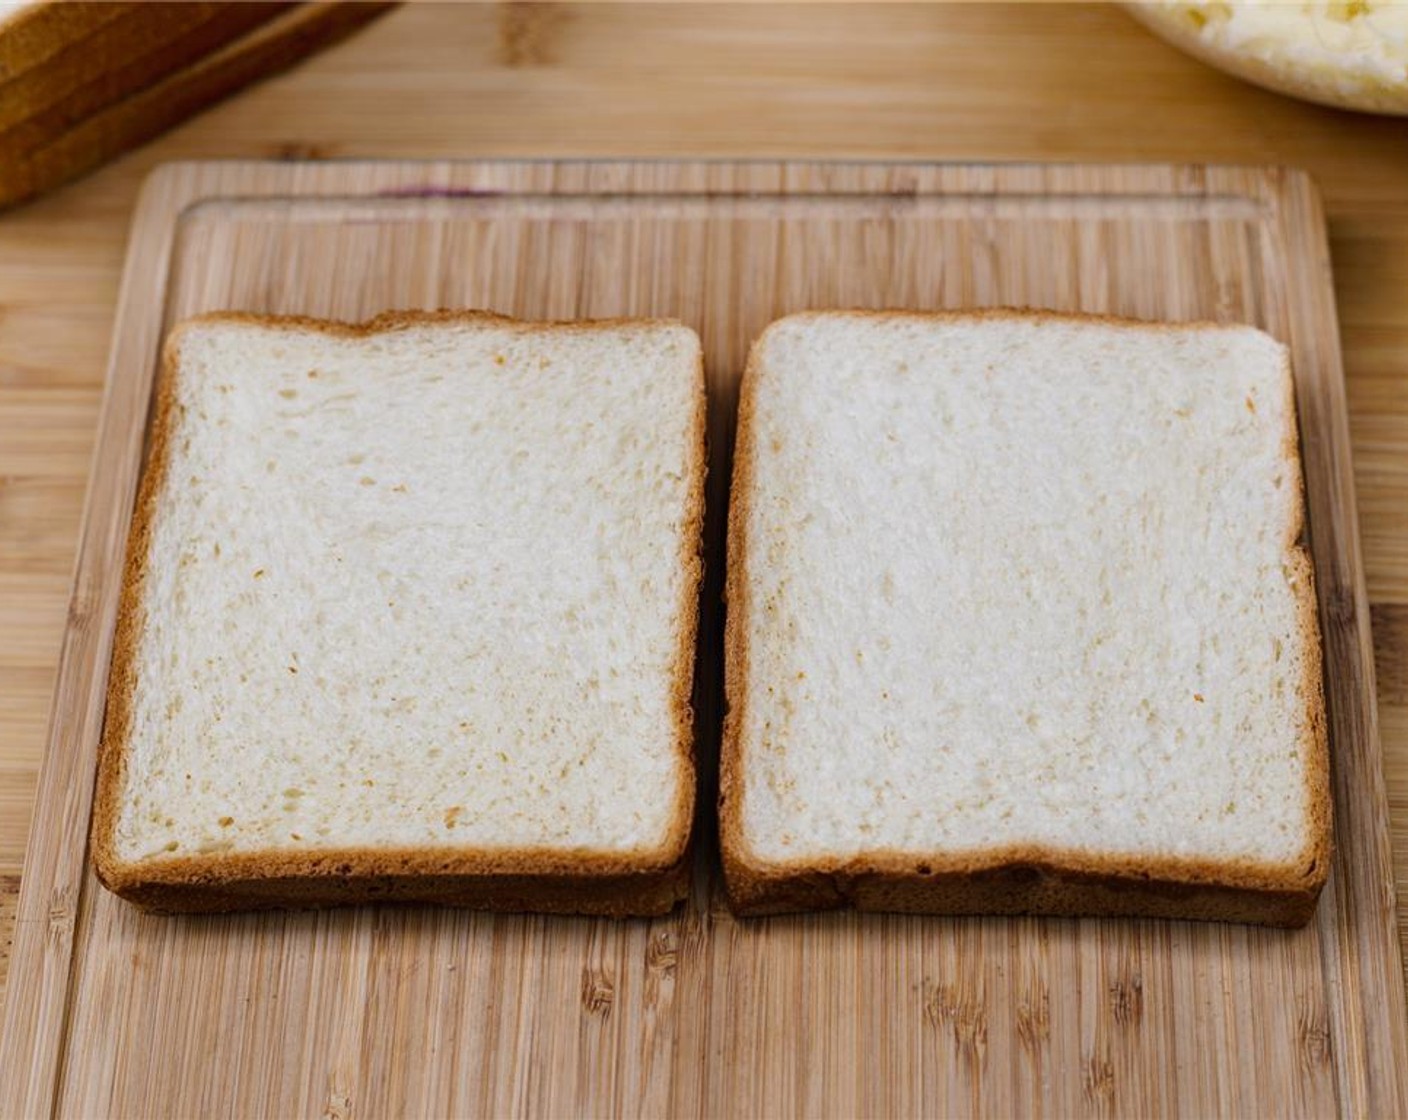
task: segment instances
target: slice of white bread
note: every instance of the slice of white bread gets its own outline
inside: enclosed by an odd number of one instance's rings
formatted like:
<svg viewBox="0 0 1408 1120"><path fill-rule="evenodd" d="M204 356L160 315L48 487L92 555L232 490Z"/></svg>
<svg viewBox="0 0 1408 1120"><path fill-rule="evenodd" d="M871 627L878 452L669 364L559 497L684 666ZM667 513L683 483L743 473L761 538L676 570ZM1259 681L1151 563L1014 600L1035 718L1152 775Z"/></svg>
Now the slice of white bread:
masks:
<svg viewBox="0 0 1408 1120"><path fill-rule="evenodd" d="M211 910L407 898L492 908L619 914L663 913L684 895L695 782L690 701L700 575L705 401L700 342L676 322L525 323L480 313L399 313L358 326L221 313L181 323L168 338L148 460L137 504L109 686L93 831L96 871L115 893L157 910Z"/></svg>
<svg viewBox="0 0 1408 1120"><path fill-rule="evenodd" d="M1311 564L1301 541L1303 493L1287 350L1252 327L1154 324L1042 313L895 314L821 312L776 321L754 346L742 390L729 531L726 722L720 800L722 846L730 901L743 914L835 906L941 912L1123 914L1301 924L1309 918L1329 867L1330 805L1320 650Z"/></svg>

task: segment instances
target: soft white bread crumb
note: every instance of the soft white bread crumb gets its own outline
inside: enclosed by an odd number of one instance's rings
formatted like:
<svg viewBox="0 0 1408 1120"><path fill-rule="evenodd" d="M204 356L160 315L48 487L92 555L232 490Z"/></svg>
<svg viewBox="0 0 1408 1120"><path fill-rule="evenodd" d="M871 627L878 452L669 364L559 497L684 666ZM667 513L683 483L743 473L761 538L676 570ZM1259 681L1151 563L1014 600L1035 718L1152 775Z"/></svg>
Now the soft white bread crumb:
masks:
<svg viewBox="0 0 1408 1120"><path fill-rule="evenodd" d="M675 323L536 325L483 317L399 321L369 334L214 316L179 327L168 354L174 394L163 479L152 513L131 663L134 679L108 858L108 869L195 857L336 850L558 851L570 860L603 852L657 862L683 850L693 786L687 706L693 644L702 453L703 387L698 337Z"/></svg>
<svg viewBox="0 0 1408 1120"><path fill-rule="evenodd" d="M1004 851L1135 868L1156 859L1244 867L1302 871L1322 842L1323 752L1317 631L1306 614L1311 572L1296 544L1303 523L1292 388L1285 348L1255 328L1154 326L1048 316L939 317L832 313L794 316L774 324L756 346L748 374L731 558L729 699L735 723L725 759L725 850L753 875L781 868L831 870L878 853L956 861Z"/></svg>

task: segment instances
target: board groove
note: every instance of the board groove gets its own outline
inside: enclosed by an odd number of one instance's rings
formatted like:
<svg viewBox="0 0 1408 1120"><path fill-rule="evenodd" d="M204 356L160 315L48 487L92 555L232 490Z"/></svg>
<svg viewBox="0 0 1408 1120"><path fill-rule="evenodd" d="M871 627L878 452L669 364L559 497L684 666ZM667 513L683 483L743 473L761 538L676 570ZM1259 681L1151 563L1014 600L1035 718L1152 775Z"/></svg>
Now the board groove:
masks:
<svg viewBox="0 0 1408 1120"><path fill-rule="evenodd" d="M1275 169L885 164L521 163L172 164L149 181L134 223L14 941L0 1062L0 1115L884 1115L1408 1114L1408 1054L1370 641L1329 262L1318 196L1304 175ZM1334 871L1313 925L1299 932L1137 921L989 920L834 914L735 922L720 901L710 811L719 704L721 538L737 379L749 341L776 315L809 306L937 307L998 304L1255 322L1290 343L1295 365L1327 663L1337 837ZM708 562L697 701L704 782L694 897L667 919L624 922L392 909L165 919L140 915L98 888L87 866L86 833L121 557L140 461L158 343L175 318L215 307L360 319L391 307L480 306L528 317L676 315L702 332L711 391Z"/></svg>

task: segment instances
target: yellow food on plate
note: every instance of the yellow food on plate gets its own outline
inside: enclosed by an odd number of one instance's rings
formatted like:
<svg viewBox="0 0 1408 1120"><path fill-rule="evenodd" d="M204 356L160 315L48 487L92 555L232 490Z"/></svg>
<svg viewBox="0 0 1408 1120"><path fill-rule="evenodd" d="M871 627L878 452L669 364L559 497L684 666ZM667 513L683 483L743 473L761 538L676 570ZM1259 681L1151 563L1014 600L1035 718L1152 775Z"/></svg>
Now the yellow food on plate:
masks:
<svg viewBox="0 0 1408 1120"><path fill-rule="evenodd" d="M1165 40L1212 65L1267 88L1327 105L1384 113L1408 115L1408 3L1403 0L1344 2L1277 2L1273 0L1243 0L1239 2L1143 2L1126 5L1135 17Z"/></svg>

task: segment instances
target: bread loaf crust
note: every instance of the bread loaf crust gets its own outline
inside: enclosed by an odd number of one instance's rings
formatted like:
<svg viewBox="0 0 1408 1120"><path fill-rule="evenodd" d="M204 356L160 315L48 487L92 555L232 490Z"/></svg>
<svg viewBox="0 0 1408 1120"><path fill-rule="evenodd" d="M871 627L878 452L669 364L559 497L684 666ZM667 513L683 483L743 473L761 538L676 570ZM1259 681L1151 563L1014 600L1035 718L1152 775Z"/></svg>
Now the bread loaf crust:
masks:
<svg viewBox="0 0 1408 1120"><path fill-rule="evenodd" d="M678 325L668 320L615 319L533 323L482 311L397 311L360 323L230 312L203 314L175 326L164 344L147 457L138 492L129 539L108 684L91 833L94 868L104 887L144 908L166 912L206 912L269 908L297 908L383 901L413 901L495 910L628 916L664 914L688 893L690 841L695 805L695 772L692 694L702 556L706 407L702 354L697 366L687 478L688 503L679 562L685 575L677 612L678 647L672 677L675 751L682 776L666 840L657 850L622 853L542 848L494 849L427 847L315 849L179 856L140 862L125 861L116 854L116 830L129 752L138 649L146 618L144 591L154 523L168 480L182 332L191 325L237 323L270 328L308 330L354 338L437 324L490 325L522 331L600 332L625 326Z"/></svg>
<svg viewBox="0 0 1408 1120"><path fill-rule="evenodd" d="M1022 844L961 853L919 853L877 849L856 857L777 862L760 859L750 848L743 827L744 768L743 717L748 704L748 639L747 521L755 480L755 397L767 332L754 343L741 386L728 522L728 565L726 577L725 690L727 707L721 752L719 807L721 848L729 906L741 916L848 907L864 910L966 914L1120 915L1232 921L1294 927L1309 921L1331 866L1332 812L1320 634L1312 562L1305 540L1304 487L1294 407L1281 449L1297 500L1285 530L1286 564L1295 571L1300 632L1304 640L1300 695L1305 705L1305 738L1299 745L1307 761L1308 844L1293 862L1272 866L1251 861L1119 856ZM857 311L800 313L773 324L823 316L934 321L1018 320L1099 323L1139 331L1225 329L1216 323L1159 324L1119 317L1003 308L960 312ZM1289 362L1284 367L1285 386L1295 399Z"/></svg>

